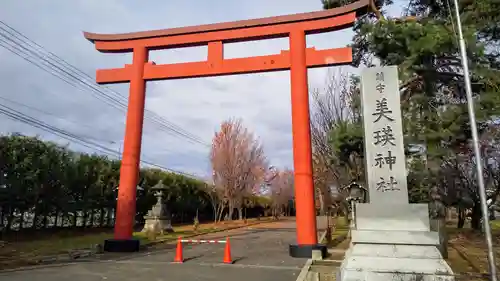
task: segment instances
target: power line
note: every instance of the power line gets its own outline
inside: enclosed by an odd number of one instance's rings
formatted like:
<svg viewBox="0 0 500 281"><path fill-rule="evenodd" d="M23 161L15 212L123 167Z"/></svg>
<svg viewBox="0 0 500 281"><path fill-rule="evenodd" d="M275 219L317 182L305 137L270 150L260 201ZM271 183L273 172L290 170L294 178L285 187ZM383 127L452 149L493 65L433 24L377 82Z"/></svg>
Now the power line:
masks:
<svg viewBox="0 0 500 281"><path fill-rule="evenodd" d="M63 117L43 110L36 107L32 106L0 96L0 99L7 102L23 108L25 108L57 119L62 120L66 122L74 124L81 127L85 127L90 129L95 130L94 126L91 126L83 123L68 119ZM116 144L121 143L118 141L107 139L98 138L90 136L86 136L85 138L101 142L101 143ZM161 152L181 154L186 154L183 152L175 151L167 149L161 148L163 149L157 149L154 151ZM97 131L100 133L104 134L109 131L103 132L105 131ZM82 136L81 134L78 135Z"/></svg>
<svg viewBox="0 0 500 281"><path fill-rule="evenodd" d="M36 55L33 55L33 52L27 49L23 46L16 42L11 40L6 36L0 32L0 45L12 53L21 58L34 65L44 71L52 75L66 83L71 86L83 91L87 90L86 88L82 88L81 82L77 80L76 82L57 71L57 68L51 67L51 63L48 67L46 62L44 65L45 60L40 60L43 62L38 62L32 59L40 58ZM102 95L96 94L94 91L90 93L98 99L104 102L118 110L123 111L123 104L118 103L119 106L116 105L117 101L111 97L107 95ZM1 26L0 30L3 30Z"/></svg>
<svg viewBox="0 0 500 281"><path fill-rule="evenodd" d="M37 119L27 115L12 108L4 105L0 104L0 114L6 115L8 117L13 120L21 122L43 130L51 133L65 139L74 141L88 148L93 148L108 155L115 156L118 154L116 151L112 150L92 141L85 140L84 137L74 134L50 125Z"/></svg>
<svg viewBox="0 0 500 281"><path fill-rule="evenodd" d="M0 96L0 99L6 102L37 112L61 120L83 127L85 127L89 129L95 130L95 127L68 119L49 112L43 110L32 106L3 97ZM92 139L103 142L114 143L114 141L106 139L95 138L89 136L88 139ZM100 133L106 133L103 131L97 131Z"/></svg>
<svg viewBox="0 0 500 281"><path fill-rule="evenodd" d="M108 100L118 105L119 105L121 111L125 111L127 107L127 100L117 92L111 91L112 95L103 92L100 86L96 85L91 77L82 71L71 65L54 54L45 50L44 48L20 33L11 27L0 21L3 24L10 28L13 32L0 27L0 29L9 34L11 38L8 37L3 34L0 34L3 37L23 49L24 50L17 49L17 50L34 57L42 59L45 63L45 65L55 70L59 73L70 77L90 88L93 92L97 92L98 95L103 96ZM172 125L177 126L167 121L167 128L183 136L191 139L195 141L197 137L193 137L193 135L185 131L183 132L181 127L173 128ZM22 43L32 46L38 47L38 52L29 49L22 45ZM40 50L47 52L44 57L39 54ZM158 121L155 115L152 120L159 124L163 124L158 122ZM57 61L54 63L51 57L55 57ZM13 38L21 42L21 44L13 40ZM20 39L19 35L27 40ZM56 65L61 62L63 62L63 64ZM69 64L70 68L67 67Z"/></svg>
<svg viewBox="0 0 500 281"><path fill-rule="evenodd" d="M91 76L66 61L38 44L4 22L0 21L1 24L0 29L4 33L0 33L0 45L9 51L22 58L32 64L62 80L72 86L84 90L90 90L93 96L113 107L123 112L126 112L127 106L127 99L117 92L106 87L96 85ZM210 145L204 142L198 137L149 110L145 109L145 119L151 121L163 131L172 135L183 137L194 143L197 143L209 147Z"/></svg>
<svg viewBox="0 0 500 281"><path fill-rule="evenodd" d="M123 112L126 112L127 105L127 101L117 93L113 96L105 93L97 86L84 80L79 77L60 69L59 67L52 62L42 57L42 63L34 61L33 58L40 58L40 56L16 42L11 40L3 34L0 34L4 39L0 38L0 46L2 46L16 55L21 57L32 64L64 81L68 84L81 90L85 91L89 89L92 91L93 96L113 107ZM171 127L170 124L165 125L163 122L158 121L158 118L153 118L146 116L146 120L152 120L163 131L172 135L177 135L186 138L192 142L204 144L199 138L186 131L182 131Z"/></svg>
<svg viewBox="0 0 500 281"><path fill-rule="evenodd" d="M58 136L69 141L71 141L88 148L106 154L106 155L115 157L119 155L118 152L100 144L90 140L86 139L82 136L67 131L51 125L32 117L5 105L0 104L0 114L2 114L13 120L23 123L42 130L47 132ZM168 168L162 166L151 162L146 160L140 160L142 163L165 170L171 172L194 178L198 179L199 177L186 173Z"/></svg>

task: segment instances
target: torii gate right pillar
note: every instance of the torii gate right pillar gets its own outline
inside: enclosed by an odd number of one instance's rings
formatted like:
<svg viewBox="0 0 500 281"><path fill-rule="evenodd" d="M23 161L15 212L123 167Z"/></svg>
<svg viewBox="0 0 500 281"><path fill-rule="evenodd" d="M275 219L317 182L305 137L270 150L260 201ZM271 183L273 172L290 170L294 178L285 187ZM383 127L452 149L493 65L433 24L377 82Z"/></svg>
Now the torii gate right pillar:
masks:
<svg viewBox="0 0 500 281"><path fill-rule="evenodd" d="M317 236L316 213L315 215L314 193L310 123L309 101L308 94L308 80L306 58L306 36L304 30L293 30L290 34L289 40L290 46L290 67L291 89L293 148L295 197L296 209L296 218L297 244L290 246L289 251L291 256L296 257L311 257L311 253L312 249L320 249L326 252L326 247L318 245Z"/></svg>

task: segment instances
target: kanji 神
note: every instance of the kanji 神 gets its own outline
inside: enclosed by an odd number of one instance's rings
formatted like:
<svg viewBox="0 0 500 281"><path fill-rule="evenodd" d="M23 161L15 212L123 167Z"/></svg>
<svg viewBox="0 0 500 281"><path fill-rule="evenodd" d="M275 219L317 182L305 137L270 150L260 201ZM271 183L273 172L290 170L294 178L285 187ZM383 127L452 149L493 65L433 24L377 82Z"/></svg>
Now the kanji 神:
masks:
<svg viewBox="0 0 500 281"><path fill-rule="evenodd" d="M375 131L374 130L373 135L374 141L375 139L374 145L379 145L384 146L389 143L393 146L395 146L395 138L391 126L387 126L387 127L380 129L382 130Z"/></svg>
<svg viewBox="0 0 500 281"><path fill-rule="evenodd" d="M376 100L376 108L374 113L372 113L373 116L377 116L377 118L373 121L374 123L377 122L383 117L390 121L394 121L395 120L388 115L391 114L392 114L392 109L391 111L388 107L387 100L386 98L383 98L379 100Z"/></svg>
<svg viewBox="0 0 500 281"><path fill-rule="evenodd" d="M386 85L385 85L381 83L380 83L376 85L376 90L381 94L384 92Z"/></svg>
<svg viewBox="0 0 500 281"><path fill-rule="evenodd" d="M385 165L389 166L389 170L392 170L393 165L396 163L396 157L394 156L392 156L392 152L390 151L389 150L387 156L383 156L383 154L379 153L377 153L375 158L374 160L376 161L375 166L381 168Z"/></svg>
<svg viewBox="0 0 500 281"><path fill-rule="evenodd" d="M380 177L380 180L376 183L376 187L378 191L384 192L391 191L397 191L401 190L397 187L397 182L392 175L387 182L383 177Z"/></svg>

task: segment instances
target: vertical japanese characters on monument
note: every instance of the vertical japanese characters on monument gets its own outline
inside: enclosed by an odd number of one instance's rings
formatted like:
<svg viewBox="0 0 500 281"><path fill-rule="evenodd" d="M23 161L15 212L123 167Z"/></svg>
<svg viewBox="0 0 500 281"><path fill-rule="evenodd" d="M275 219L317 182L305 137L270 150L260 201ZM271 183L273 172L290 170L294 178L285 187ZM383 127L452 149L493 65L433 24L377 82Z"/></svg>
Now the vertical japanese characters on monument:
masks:
<svg viewBox="0 0 500 281"><path fill-rule="evenodd" d="M367 68L362 72L362 98L365 144L365 157L367 182L369 187L369 193L370 203L383 204L408 204L408 198L406 176L406 160L404 152L398 74L396 65L387 67Z"/></svg>

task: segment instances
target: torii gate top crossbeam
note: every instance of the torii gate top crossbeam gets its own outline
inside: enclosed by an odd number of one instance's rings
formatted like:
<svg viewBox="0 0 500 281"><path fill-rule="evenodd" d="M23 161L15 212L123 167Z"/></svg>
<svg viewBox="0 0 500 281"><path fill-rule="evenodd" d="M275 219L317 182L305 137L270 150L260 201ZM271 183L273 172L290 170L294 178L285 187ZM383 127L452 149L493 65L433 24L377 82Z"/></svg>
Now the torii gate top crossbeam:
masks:
<svg viewBox="0 0 500 281"><path fill-rule="evenodd" d="M327 32L347 27L352 24L355 18L368 10L371 0L360 0L351 4L337 8L328 10L288 15L237 21L167 29L117 34L101 34L84 32L85 38L96 44L96 49L102 52L130 52L138 43L151 49L160 49L206 45L210 41L222 41L228 43L287 37L290 30L294 27L302 29L308 34ZM177 40L181 37L185 40ZM161 38L165 40L156 40Z"/></svg>
<svg viewBox="0 0 500 281"><path fill-rule="evenodd" d="M367 11L371 0L360 0L349 5L330 10L274 17L223 23L121 34L106 34L84 33L85 38L94 43L97 50L106 53L140 52L145 49L146 55L151 50L201 46L208 46L208 55L205 61L157 65L147 60L139 63L143 69L141 78L147 81L156 80L177 79L263 72L287 70L291 68L291 58L290 51L285 50L278 54L254 57L225 59L223 49L224 43L242 42L266 39L289 37L293 32L299 32L304 35L332 31L352 26L359 15ZM352 50L348 47L322 50L311 48L305 50L307 68L347 64L352 62ZM125 65L125 68L103 69L97 71L96 79L99 84L130 82L133 65Z"/></svg>

